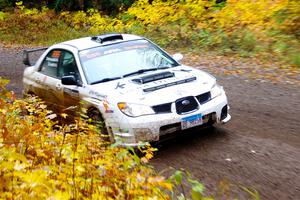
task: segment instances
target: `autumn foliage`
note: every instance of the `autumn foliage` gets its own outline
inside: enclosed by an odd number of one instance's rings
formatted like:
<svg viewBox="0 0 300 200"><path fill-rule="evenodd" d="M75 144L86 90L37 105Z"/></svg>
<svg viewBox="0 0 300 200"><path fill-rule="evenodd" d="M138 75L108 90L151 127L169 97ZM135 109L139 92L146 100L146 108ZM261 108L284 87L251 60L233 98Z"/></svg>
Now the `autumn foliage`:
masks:
<svg viewBox="0 0 300 200"><path fill-rule="evenodd" d="M212 50L222 54L238 54L245 57L260 55L267 58L277 59L294 66L300 66L300 31L300 4L295 0L229 0L219 3L209 0L187 0L183 1L163 0L136 0L132 5L129 1L127 6L121 6L110 15L105 9L99 9L95 6L84 10L55 12L47 7L27 9L21 1L16 3L14 12L0 12L0 39L8 41L26 44L30 43L41 44L47 44L87 35L95 35L112 32L132 33L149 37L160 45L169 48L178 48L197 51Z"/></svg>
<svg viewBox="0 0 300 200"><path fill-rule="evenodd" d="M152 150L150 147L145 150L144 157L140 158L126 149L105 145L101 137L94 128L83 120L76 120L75 124L60 125L52 120L53 113L45 108L47 107L34 97L29 98L22 100L15 99L12 93L6 90L4 86L6 80L0 79L0 168L0 199L143 199L147 197L155 199L169 199L173 188L173 183L164 177L157 174L151 166L147 165L148 160L152 157Z"/></svg>

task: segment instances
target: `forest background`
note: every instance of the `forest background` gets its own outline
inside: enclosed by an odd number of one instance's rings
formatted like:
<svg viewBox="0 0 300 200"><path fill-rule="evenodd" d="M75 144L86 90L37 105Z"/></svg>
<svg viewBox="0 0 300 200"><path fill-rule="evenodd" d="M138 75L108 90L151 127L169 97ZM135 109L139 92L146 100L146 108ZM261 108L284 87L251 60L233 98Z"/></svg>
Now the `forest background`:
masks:
<svg viewBox="0 0 300 200"><path fill-rule="evenodd" d="M65 0L35 0L31 1L27 0L22 1L0 0L0 40L7 43L42 45L47 45L66 40L83 36L97 35L112 32L131 33L146 36L165 48L179 50L186 52L195 52L212 51L224 55L230 55L234 54L243 57L259 57L259 59L280 62L284 65L296 67L300 67L300 5L297 0L189 0Z"/></svg>

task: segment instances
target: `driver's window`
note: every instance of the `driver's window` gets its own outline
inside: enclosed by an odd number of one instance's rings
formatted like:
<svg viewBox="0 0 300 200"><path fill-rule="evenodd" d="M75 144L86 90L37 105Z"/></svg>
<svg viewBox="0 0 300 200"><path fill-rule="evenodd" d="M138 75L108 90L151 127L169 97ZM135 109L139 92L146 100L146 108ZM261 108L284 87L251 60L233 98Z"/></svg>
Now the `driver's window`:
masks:
<svg viewBox="0 0 300 200"><path fill-rule="evenodd" d="M73 75L78 80L80 80L80 77L79 72L77 67L75 58L73 54L72 53L67 51L63 51L61 57L61 61L59 67L59 72L58 72L60 79L62 76L66 76Z"/></svg>

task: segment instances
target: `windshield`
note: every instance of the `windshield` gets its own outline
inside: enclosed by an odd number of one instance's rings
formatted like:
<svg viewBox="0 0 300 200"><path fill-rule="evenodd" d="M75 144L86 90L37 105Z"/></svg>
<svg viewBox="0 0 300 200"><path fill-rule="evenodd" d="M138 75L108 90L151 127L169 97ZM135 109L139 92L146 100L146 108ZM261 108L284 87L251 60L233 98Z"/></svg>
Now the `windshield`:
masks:
<svg viewBox="0 0 300 200"><path fill-rule="evenodd" d="M79 55L84 72L86 77L89 84L106 81L113 80L117 78L121 78L125 75L131 74L133 75L149 71L151 71L147 69L164 69L170 67L176 66L178 65L172 58L150 42L146 40L142 39L143 40L137 40L108 45L109 46L103 46L81 51ZM133 73L138 72L140 73Z"/></svg>

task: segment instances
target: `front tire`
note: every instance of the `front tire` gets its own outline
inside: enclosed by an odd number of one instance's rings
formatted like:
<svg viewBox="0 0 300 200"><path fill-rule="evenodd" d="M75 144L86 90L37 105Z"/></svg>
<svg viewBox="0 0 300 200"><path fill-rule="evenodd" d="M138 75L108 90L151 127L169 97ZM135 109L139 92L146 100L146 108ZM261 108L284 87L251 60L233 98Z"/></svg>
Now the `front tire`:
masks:
<svg viewBox="0 0 300 200"><path fill-rule="evenodd" d="M105 122L101 114L97 109L93 108L87 112L87 116L91 119L91 124L92 124L99 130L100 130L102 138L104 139L104 141L110 142L111 140L109 132L107 127L106 126Z"/></svg>

